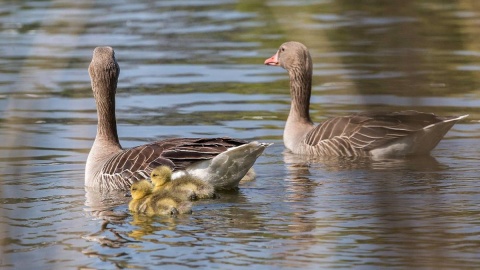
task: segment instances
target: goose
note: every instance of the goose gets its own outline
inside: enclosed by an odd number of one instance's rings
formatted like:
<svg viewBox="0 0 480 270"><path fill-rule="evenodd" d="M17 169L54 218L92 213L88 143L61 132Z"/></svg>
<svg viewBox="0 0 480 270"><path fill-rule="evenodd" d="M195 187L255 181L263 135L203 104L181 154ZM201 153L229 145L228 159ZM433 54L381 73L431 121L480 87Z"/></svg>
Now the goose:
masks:
<svg viewBox="0 0 480 270"><path fill-rule="evenodd" d="M154 185L153 192L161 191L164 190L169 191L182 197L189 200L214 198L215 196L214 190L213 186L198 179L187 175L178 178L174 181L171 180L172 175L172 171L169 166L162 165L152 170L151 175L151 180Z"/></svg>
<svg viewBox="0 0 480 270"><path fill-rule="evenodd" d="M191 203L172 193L168 192L158 192L152 193L153 186L150 182L144 179L133 183L130 188L132 199L129 203L129 210L138 213L143 213L149 216L158 215L171 215L191 213Z"/></svg>
<svg viewBox="0 0 480 270"><path fill-rule="evenodd" d="M299 42L291 41L282 44L274 55L264 61L264 65L280 66L289 72L290 84L291 106L284 130L283 139L286 148L295 154L317 157L334 156L370 156L374 158L397 157L429 154L454 124L469 115L442 117L429 113L419 112L411 110L395 112L364 112L346 116L341 116L329 119L319 125L315 126L311 120L309 110L312 80L312 58L306 46Z"/></svg>
<svg viewBox="0 0 480 270"><path fill-rule="evenodd" d="M151 170L160 165L166 165L183 174L189 174L211 184L217 189L229 189L236 188L239 182L270 143L249 142L242 140L230 138L174 138L153 142L128 149L123 149L118 139L115 111L115 96L120 69L115 57L115 53L112 47L96 47L93 52L93 57L88 69L96 105L98 122L96 136L87 158L85 170L85 186L97 190L128 190L132 183L141 179L149 178Z"/></svg>

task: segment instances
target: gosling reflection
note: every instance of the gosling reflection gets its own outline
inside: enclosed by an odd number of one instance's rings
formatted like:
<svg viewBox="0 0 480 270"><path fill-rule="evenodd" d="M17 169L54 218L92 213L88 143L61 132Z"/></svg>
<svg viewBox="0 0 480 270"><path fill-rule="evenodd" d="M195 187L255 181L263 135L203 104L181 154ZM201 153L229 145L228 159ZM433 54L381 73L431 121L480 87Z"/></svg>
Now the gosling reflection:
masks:
<svg viewBox="0 0 480 270"><path fill-rule="evenodd" d="M150 216L136 213L132 213L133 219L131 223L134 227L132 231L128 233L128 236L136 240L155 241L155 243L164 243L169 246L184 246L184 241L173 242L163 236L166 231L175 231L185 237L196 239L200 242L205 239L201 237L216 238L214 237L241 239L247 230L257 231L268 229L268 222L265 222L261 217L263 213L257 203L250 202L248 197L240 190L219 191L219 199L208 201L203 200L195 203L195 215L181 215L174 217L166 215ZM187 225L190 229L177 229L182 225ZM210 230L213 226L216 230Z"/></svg>
<svg viewBox="0 0 480 270"><path fill-rule="evenodd" d="M132 213L132 221L129 223L135 227L132 231L128 233L128 236L136 240L141 240L146 236L152 235L159 232L163 230L174 231L176 227L178 221L178 217L164 216L149 216L142 214L136 213Z"/></svg>

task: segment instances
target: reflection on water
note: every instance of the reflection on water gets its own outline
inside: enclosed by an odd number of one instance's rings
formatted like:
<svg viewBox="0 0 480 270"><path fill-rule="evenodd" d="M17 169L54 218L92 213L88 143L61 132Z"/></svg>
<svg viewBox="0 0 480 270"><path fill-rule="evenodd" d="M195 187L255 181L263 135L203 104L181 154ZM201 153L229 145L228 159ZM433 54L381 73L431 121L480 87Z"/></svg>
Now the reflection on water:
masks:
<svg viewBox="0 0 480 270"><path fill-rule="evenodd" d="M291 164L292 170L296 170L296 168L307 168L311 164L321 164L324 170L330 171L353 170L357 169L378 170L409 170L413 171L424 170L431 170L435 171L448 169L446 167L441 165L433 156L417 156L405 158L387 158L373 159L369 157L312 157L296 155L287 150L286 149L283 153L285 164Z"/></svg>
<svg viewBox="0 0 480 270"><path fill-rule="evenodd" d="M239 269L244 268L429 268L470 269L478 265L480 184L478 180L480 119L480 39L480 7L476 0L442 1L370 1L368 5L356 0L320 1L255 1L251 0L173 1L52 1L8 1L0 6L0 178L1 203L0 214L0 267L18 269L111 268L149 268L154 267ZM220 193L218 199L195 202L192 215L150 218L129 213L123 192L98 193L84 188L84 163L96 131L96 114L87 70L94 46L111 45L122 69L117 94L117 113L121 142L127 147L167 137L226 136L275 142L256 163L257 180L243 183L237 192ZM289 108L288 79L284 70L261 65L283 42L297 39L310 48L314 63L312 117L317 123L329 117L369 109L390 110L415 109L445 115L471 114L469 118L454 126L430 157L376 160L365 158L310 159L297 156L285 151L281 138L283 127Z"/></svg>
<svg viewBox="0 0 480 270"><path fill-rule="evenodd" d="M288 179L290 196L293 200L305 202L314 197L323 199L315 203L325 202L329 205L317 206L315 216L321 219L323 224L328 223L323 227L316 226L327 238L337 235L333 241L344 240L336 243L337 248L344 249L347 254L356 253L366 262L373 262L380 257L384 258L378 266L406 265L427 266L435 265L456 253L455 239L466 237L473 240L479 229L475 224L468 225L464 223L455 225L451 222L462 216L469 220L479 213L470 206L466 209L460 210L466 199L463 194L456 194L458 177L452 177L448 171L456 168L448 168L432 157L416 158L405 160L390 160L374 161L363 158L359 160L338 160L332 161L302 160L298 157L285 151L284 158L289 171ZM480 243L475 240L462 250L471 250L478 247ZM452 260L449 265L462 265ZM320 178L315 172L320 171ZM314 181L311 175L316 175Z"/></svg>

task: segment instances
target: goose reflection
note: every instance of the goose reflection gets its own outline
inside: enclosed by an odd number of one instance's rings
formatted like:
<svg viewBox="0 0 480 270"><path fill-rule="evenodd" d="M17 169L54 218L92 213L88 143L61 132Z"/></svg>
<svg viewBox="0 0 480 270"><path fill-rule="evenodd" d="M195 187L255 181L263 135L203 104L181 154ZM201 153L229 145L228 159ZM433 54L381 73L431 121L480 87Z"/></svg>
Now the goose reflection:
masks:
<svg viewBox="0 0 480 270"><path fill-rule="evenodd" d="M309 230L312 225L317 232L324 232L323 239L334 239L340 235L354 235L368 239L364 242L375 245L378 238L372 237L372 230L399 246L403 250L412 250L423 241L410 238L418 228L427 228L432 233L440 235L444 233L443 229L434 223L436 219L428 219L423 220L416 217L428 217L433 213L439 212L439 206L442 205L444 189L449 187L448 180L450 168L430 156L413 157L400 159L342 158L334 158L324 159L303 157L284 151L284 160L288 173L286 180L290 200L312 201L309 205L318 212L308 215L295 215L291 222L297 225L297 229ZM320 243L318 239L316 243L312 240L302 240L302 248ZM358 222L366 225L363 229L352 226L352 222ZM396 239L410 239L410 241L396 241ZM289 255L280 253L279 257Z"/></svg>
<svg viewBox="0 0 480 270"><path fill-rule="evenodd" d="M303 233L313 231L317 226L317 220L315 217L315 211L313 211L311 205L315 204L315 190L321 185L321 181L313 176L310 171L310 164L305 161L306 157L301 157L300 159L295 155L286 150L284 153L284 161L288 172L285 178L286 188L285 197L284 201L290 203L291 211L292 210L289 227L289 232ZM310 244L304 244L308 246L315 243L313 235L307 234L299 234L294 238L311 239L313 241L306 241Z"/></svg>
<svg viewBox="0 0 480 270"><path fill-rule="evenodd" d="M401 170L426 171L424 170L435 171L442 171L448 168L433 157L429 155L425 156L416 156L404 158L390 158L376 159L369 157L330 157L326 158L318 157L309 157L295 154L285 149L284 154L284 161L289 171L292 172L298 171L298 168L303 168L307 171L310 166L319 166L328 171L341 171L357 169L384 170Z"/></svg>
<svg viewBox="0 0 480 270"><path fill-rule="evenodd" d="M122 205L127 205L131 198L125 196L125 191L116 190L108 191L99 191L89 187L85 187L85 207L86 205L85 211L91 216L95 218L103 219L110 222L115 223L123 223L125 219L129 216L127 212L123 211L115 211L115 208Z"/></svg>
<svg viewBox="0 0 480 270"><path fill-rule="evenodd" d="M85 204L86 208L84 210L92 219L104 221L99 224L99 229L97 232L87 235L81 237L89 241L100 243L103 246L109 246L107 247L117 248L133 241L126 238L114 228L110 225L118 225L124 224L129 216L129 214L125 211L115 210L120 206L128 204L130 198L125 197L125 192L116 190L99 192L99 191L85 186ZM96 251L88 250L84 250L83 254L94 255L99 255Z"/></svg>

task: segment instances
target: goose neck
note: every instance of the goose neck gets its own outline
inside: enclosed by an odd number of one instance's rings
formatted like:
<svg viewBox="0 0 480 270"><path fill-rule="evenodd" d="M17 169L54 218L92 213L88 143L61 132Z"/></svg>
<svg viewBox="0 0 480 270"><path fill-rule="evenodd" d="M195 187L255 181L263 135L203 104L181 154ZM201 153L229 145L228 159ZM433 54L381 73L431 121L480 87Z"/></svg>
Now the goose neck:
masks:
<svg viewBox="0 0 480 270"><path fill-rule="evenodd" d="M111 95L96 97L97 115L98 119L97 132L97 139L109 142L120 147L117 130L115 110L115 101L114 92L106 91L93 91L99 93L112 93Z"/></svg>
<svg viewBox="0 0 480 270"><path fill-rule="evenodd" d="M289 70L290 82L290 92L292 101L289 116L292 120L297 121L308 123L311 123L309 112L310 99L311 93L311 87L312 71L310 65L307 65L303 68L294 68Z"/></svg>

